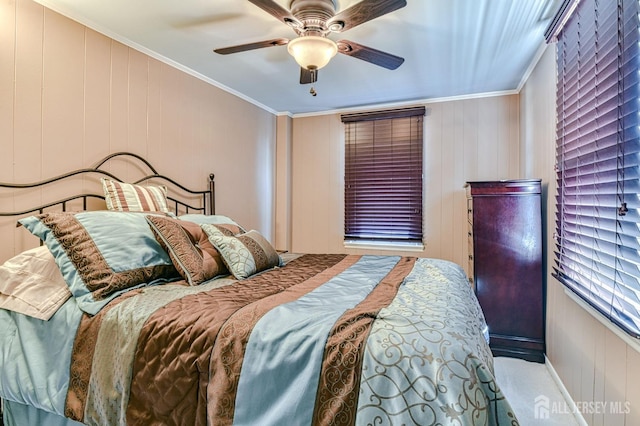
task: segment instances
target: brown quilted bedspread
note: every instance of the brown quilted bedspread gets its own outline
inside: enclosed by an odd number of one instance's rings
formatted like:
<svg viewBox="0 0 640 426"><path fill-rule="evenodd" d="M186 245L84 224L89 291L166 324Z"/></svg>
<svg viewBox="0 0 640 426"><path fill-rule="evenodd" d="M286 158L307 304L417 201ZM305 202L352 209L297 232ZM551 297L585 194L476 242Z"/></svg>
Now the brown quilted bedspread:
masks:
<svg viewBox="0 0 640 426"><path fill-rule="evenodd" d="M346 255L306 255L292 261L284 268L272 270L233 285L183 297L168 304L153 314L147 321L139 335L133 368L130 398L126 415L128 425L202 425L207 419L207 389L212 351L220 330L231 317L244 307L302 283L343 260ZM106 307L95 317L85 316L81 323L74 348L66 415L82 422L91 367L92 352L102 318L115 304ZM135 292L131 292L116 301L135 296Z"/></svg>

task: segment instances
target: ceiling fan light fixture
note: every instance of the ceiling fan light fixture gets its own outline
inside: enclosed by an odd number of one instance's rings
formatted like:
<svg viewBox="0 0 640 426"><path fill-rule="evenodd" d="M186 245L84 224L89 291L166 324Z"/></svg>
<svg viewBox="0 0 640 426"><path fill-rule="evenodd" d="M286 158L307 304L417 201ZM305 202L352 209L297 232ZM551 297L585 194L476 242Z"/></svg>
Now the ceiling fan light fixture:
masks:
<svg viewBox="0 0 640 426"><path fill-rule="evenodd" d="M338 49L335 42L325 37L317 36L301 36L289 42L287 47L288 51L294 58L299 65L304 68L310 70L319 69L327 65L332 58L336 55Z"/></svg>

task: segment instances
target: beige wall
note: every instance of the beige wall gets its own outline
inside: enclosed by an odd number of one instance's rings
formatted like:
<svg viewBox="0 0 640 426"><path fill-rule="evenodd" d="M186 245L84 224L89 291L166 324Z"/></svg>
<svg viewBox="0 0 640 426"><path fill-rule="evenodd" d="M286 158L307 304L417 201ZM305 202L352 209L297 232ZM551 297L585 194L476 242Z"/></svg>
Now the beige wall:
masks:
<svg viewBox="0 0 640 426"><path fill-rule="evenodd" d="M71 169L89 166L108 153L123 150L132 151L147 157L158 170L196 189L206 189L208 173L216 174L218 212L233 217L246 227L260 230L269 238L273 237L275 218L275 178L276 116L196 78L113 40L29 0L0 0L0 182L29 182L57 175ZM0 219L0 261L36 242L22 230L14 230L15 219ZM0 212L23 207L40 200L63 195L68 188L57 185L54 189L17 196L0 193ZM136 177L134 168L114 165L112 170L130 179ZM83 182L84 187L95 186L95 182Z"/></svg>
<svg viewBox="0 0 640 426"><path fill-rule="evenodd" d="M500 96L426 104L427 111L424 123L424 235L425 249L419 256L438 257L454 261L467 267L467 255L466 202L464 184L469 180L513 179L519 177L519 106L518 95ZM343 189L344 169L344 129L338 114L293 118L292 165L292 250L303 252L338 252L363 253L352 249L346 250L343 245L344 195ZM413 253L393 252L397 254L417 255Z"/></svg>
<svg viewBox="0 0 640 426"><path fill-rule="evenodd" d="M523 173L525 177L542 176L545 189L546 216L547 300L547 356L574 400L580 402L605 401L610 404L628 402L632 411L626 416L614 413L608 409L603 413L584 412L585 420L591 425L640 425L640 354L585 310L566 294L563 286L551 276L553 261L555 216L554 198L556 191L554 167L555 161L555 46L549 46L521 92L521 144Z"/></svg>
<svg viewBox="0 0 640 426"><path fill-rule="evenodd" d="M291 184L292 154L292 120L289 116L281 115L277 119L276 158L276 194L275 235L274 242L276 249L286 251L290 250L291 242Z"/></svg>

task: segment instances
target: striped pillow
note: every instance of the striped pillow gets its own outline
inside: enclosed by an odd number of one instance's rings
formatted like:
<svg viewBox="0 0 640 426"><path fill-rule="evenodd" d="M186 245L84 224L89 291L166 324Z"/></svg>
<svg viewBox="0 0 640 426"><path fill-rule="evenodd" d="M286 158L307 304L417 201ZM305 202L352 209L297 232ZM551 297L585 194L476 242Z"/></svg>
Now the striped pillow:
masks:
<svg viewBox="0 0 640 426"><path fill-rule="evenodd" d="M101 178L103 186L105 198L108 210L117 211L144 212L168 212L166 188L163 186L143 186L124 183L105 178Z"/></svg>

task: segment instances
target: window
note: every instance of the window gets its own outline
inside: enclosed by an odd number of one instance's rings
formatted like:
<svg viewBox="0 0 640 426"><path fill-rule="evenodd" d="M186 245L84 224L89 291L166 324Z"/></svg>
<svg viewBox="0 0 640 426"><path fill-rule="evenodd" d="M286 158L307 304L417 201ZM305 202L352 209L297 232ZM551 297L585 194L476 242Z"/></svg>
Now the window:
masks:
<svg viewBox="0 0 640 426"><path fill-rule="evenodd" d="M640 338L640 187L639 180L640 154L639 111L640 91L638 73L640 69L639 54L639 0L582 0L576 5L576 1L566 1L547 34L548 38L557 37L557 175L558 191L557 198L556 263L553 274L571 290L632 336Z"/></svg>
<svg viewBox="0 0 640 426"><path fill-rule="evenodd" d="M418 107L399 110L343 115L342 120L345 124L345 241L353 241L421 243L422 239L423 121L425 107Z"/></svg>

